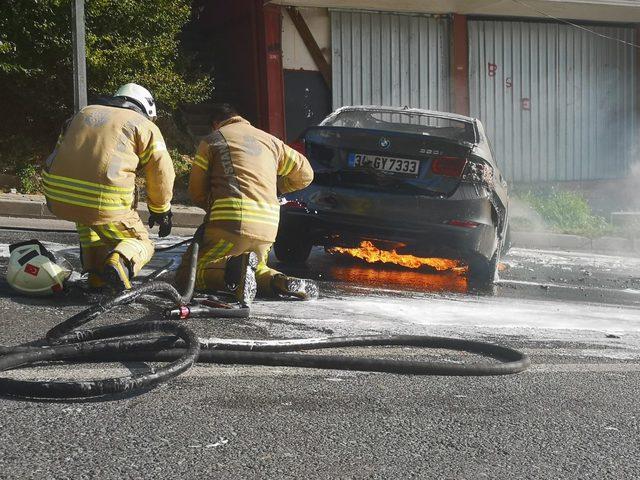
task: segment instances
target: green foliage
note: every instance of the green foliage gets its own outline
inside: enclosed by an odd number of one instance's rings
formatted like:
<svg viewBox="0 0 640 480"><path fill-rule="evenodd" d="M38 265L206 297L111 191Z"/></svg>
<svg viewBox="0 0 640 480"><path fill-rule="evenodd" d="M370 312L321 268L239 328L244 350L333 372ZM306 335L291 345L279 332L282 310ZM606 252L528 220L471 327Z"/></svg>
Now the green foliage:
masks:
<svg viewBox="0 0 640 480"><path fill-rule="evenodd" d="M5 174L15 174L20 167L27 164L38 164L41 160L41 156L46 152L50 151L51 147L49 140L43 141L36 138L31 138L20 135L10 135L12 136L0 137L0 173Z"/></svg>
<svg viewBox="0 0 640 480"><path fill-rule="evenodd" d="M169 149L169 151L173 163L176 176L176 180L174 186L174 194L173 203L189 204L190 200L187 192L189 176L191 169L191 159L189 155L186 155L175 148ZM146 183L144 176L139 176L136 181L139 188L140 201L146 201L146 189L144 188Z"/></svg>
<svg viewBox="0 0 640 480"><path fill-rule="evenodd" d="M174 203L190 204L191 201L187 192L189 180L189 176L192 166L191 157L182 153L177 149L170 149L169 153L173 161L174 168L176 175L176 179L174 187Z"/></svg>
<svg viewBox="0 0 640 480"><path fill-rule="evenodd" d="M33 164L23 164L16 172L18 179L20 192L28 194L33 194L38 193L41 189L41 179L39 175L40 168Z"/></svg>
<svg viewBox="0 0 640 480"><path fill-rule="evenodd" d="M604 218L594 215L590 206L584 197L578 192L553 189L537 192L528 191L518 196L520 199L526 202L538 213L551 230L563 233L582 235L594 237L605 233L611 228Z"/></svg>
<svg viewBox="0 0 640 480"><path fill-rule="evenodd" d="M173 161L174 168L175 172L177 178L188 176L191 170L191 160L189 156L182 153L176 149L170 149L169 153Z"/></svg>
<svg viewBox="0 0 640 480"><path fill-rule="evenodd" d="M194 71L189 57L179 49L179 34L190 17L191 0L86 0L87 46L87 69L90 96L104 96L112 94L120 84L131 82L140 83L151 90L162 110L171 111L179 103L196 102L206 99L212 90L211 79ZM30 136L40 139L46 138L52 147L63 121L72 114L72 80L71 5L69 0L1 0L0 9L0 103L3 107L3 121L0 127L0 142L12 135Z"/></svg>
<svg viewBox="0 0 640 480"><path fill-rule="evenodd" d="M186 125L184 123L178 124L177 120L180 115L171 115L166 112L160 111L156 120L156 124L162 133L168 144L182 153L194 154L194 141L190 134L187 133Z"/></svg>
<svg viewBox="0 0 640 480"><path fill-rule="evenodd" d="M91 92L98 95L104 95L115 91L121 84L133 81L143 85L152 91L159 102L172 110L179 103L200 101L208 98L211 90L211 79L190 73L189 58L178 50L178 36L189 19L191 8L191 0L87 0L87 62Z"/></svg>
<svg viewBox="0 0 640 480"><path fill-rule="evenodd" d="M5 118L0 128L2 132L17 133L24 129L31 130L43 125L59 122L69 114L72 98L71 51L70 9L68 1L56 0L4 0L0 5L0 40L3 46L0 57L0 103L3 107Z"/></svg>

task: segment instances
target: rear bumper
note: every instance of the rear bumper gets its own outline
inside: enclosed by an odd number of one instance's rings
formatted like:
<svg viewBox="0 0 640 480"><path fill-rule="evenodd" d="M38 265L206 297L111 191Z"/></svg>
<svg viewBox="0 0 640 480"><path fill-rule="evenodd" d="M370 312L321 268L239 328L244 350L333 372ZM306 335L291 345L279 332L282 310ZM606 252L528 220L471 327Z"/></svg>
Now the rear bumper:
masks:
<svg viewBox="0 0 640 480"><path fill-rule="evenodd" d="M328 247L338 246L351 248L359 246L362 241L370 241L379 248L386 250L394 249L401 254L409 254L424 257L450 258L465 261L482 257L488 260L494 255L497 247L497 239L494 225L480 224L474 228L461 227L438 223L415 226L394 227L375 225L362 220L356 221L352 218L345 222L344 215L314 213L284 208L282 212L280 232L287 235L291 234L301 236L301 241L307 241L313 244Z"/></svg>

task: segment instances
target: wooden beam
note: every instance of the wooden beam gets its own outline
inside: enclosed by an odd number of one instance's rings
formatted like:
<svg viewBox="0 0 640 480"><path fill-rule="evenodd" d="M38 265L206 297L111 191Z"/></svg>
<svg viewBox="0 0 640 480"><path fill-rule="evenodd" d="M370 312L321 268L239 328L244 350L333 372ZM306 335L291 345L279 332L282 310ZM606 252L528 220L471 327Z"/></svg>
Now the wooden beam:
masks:
<svg viewBox="0 0 640 480"><path fill-rule="evenodd" d="M456 14L453 15L453 70L452 74L453 84L453 112L463 115L469 115L470 108L469 93L469 51L468 28L467 16Z"/></svg>
<svg viewBox="0 0 640 480"><path fill-rule="evenodd" d="M299 11L296 7L285 7L290 17L301 37L311 56L323 77L325 82L331 92L332 86L332 74L331 67L321 50L312 33L309 28L307 23Z"/></svg>
<svg viewBox="0 0 640 480"><path fill-rule="evenodd" d="M260 5L261 0L257 0L256 5L258 12L260 37L258 50L260 55L259 64L262 71L259 75L260 89L259 101L263 126L269 133L283 140L286 138L286 130L284 104L284 80L281 39L282 33L282 13L280 5Z"/></svg>

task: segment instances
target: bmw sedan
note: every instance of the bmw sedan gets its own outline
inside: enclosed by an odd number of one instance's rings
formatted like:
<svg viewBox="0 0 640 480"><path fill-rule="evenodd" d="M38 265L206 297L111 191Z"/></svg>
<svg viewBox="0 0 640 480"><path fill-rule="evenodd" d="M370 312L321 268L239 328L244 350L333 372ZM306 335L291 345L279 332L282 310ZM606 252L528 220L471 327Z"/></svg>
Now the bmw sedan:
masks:
<svg viewBox="0 0 640 480"><path fill-rule="evenodd" d="M307 130L300 145L311 162L315 172L315 180L305 190L288 195L282 207L279 233L274 248L277 258L284 263L298 263L306 261L314 244L330 249L351 248L370 244L382 250L422 257L453 259L467 266L469 285L481 287L491 285L497 277L497 267L500 256L508 247L508 201L507 185L496 163L482 124L476 119L448 113L406 108L351 106L336 110L320 124Z"/></svg>

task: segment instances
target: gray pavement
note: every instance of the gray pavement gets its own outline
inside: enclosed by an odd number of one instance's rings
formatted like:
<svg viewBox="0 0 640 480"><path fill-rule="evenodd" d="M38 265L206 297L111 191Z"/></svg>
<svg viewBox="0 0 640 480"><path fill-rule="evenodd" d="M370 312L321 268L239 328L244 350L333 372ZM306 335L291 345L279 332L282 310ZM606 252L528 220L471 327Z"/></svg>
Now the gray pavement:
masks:
<svg viewBox="0 0 640 480"><path fill-rule="evenodd" d="M306 268L286 271L320 280L323 297L310 303L257 301L250 321L192 321L200 336L277 338L386 333L447 335L491 340L525 350L534 361L530 370L517 376L477 378L426 377L245 366L197 366L183 376L141 395L86 402L29 402L0 397L0 479L39 478L442 478L450 479L505 478L640 478L639 406L640 354L640 259L582 253L515 249L506 258L495 295L479 296L465 292L465 282L458 275L407 271L387 266L374 266L330 256L317 248ZM8 345L36 338L52 326L84 308L90 298L76 293L56 302L16 297L0 282L0 344ZM121 365L52 365L6 373L23 378L93 378L149 368L149 364L129 363ZM351 355L383 355L460 360L454 353L378 348L341 352ZM106 316L101 322L112 323L125 319L158 317L161 305L143 301ZM53 249L77 264L75 234L38 234ZM6 264L7 244L35 236L19 232L0 232L0 273ZM162 265L175 253L157 256L150 267Z"/></svg>

